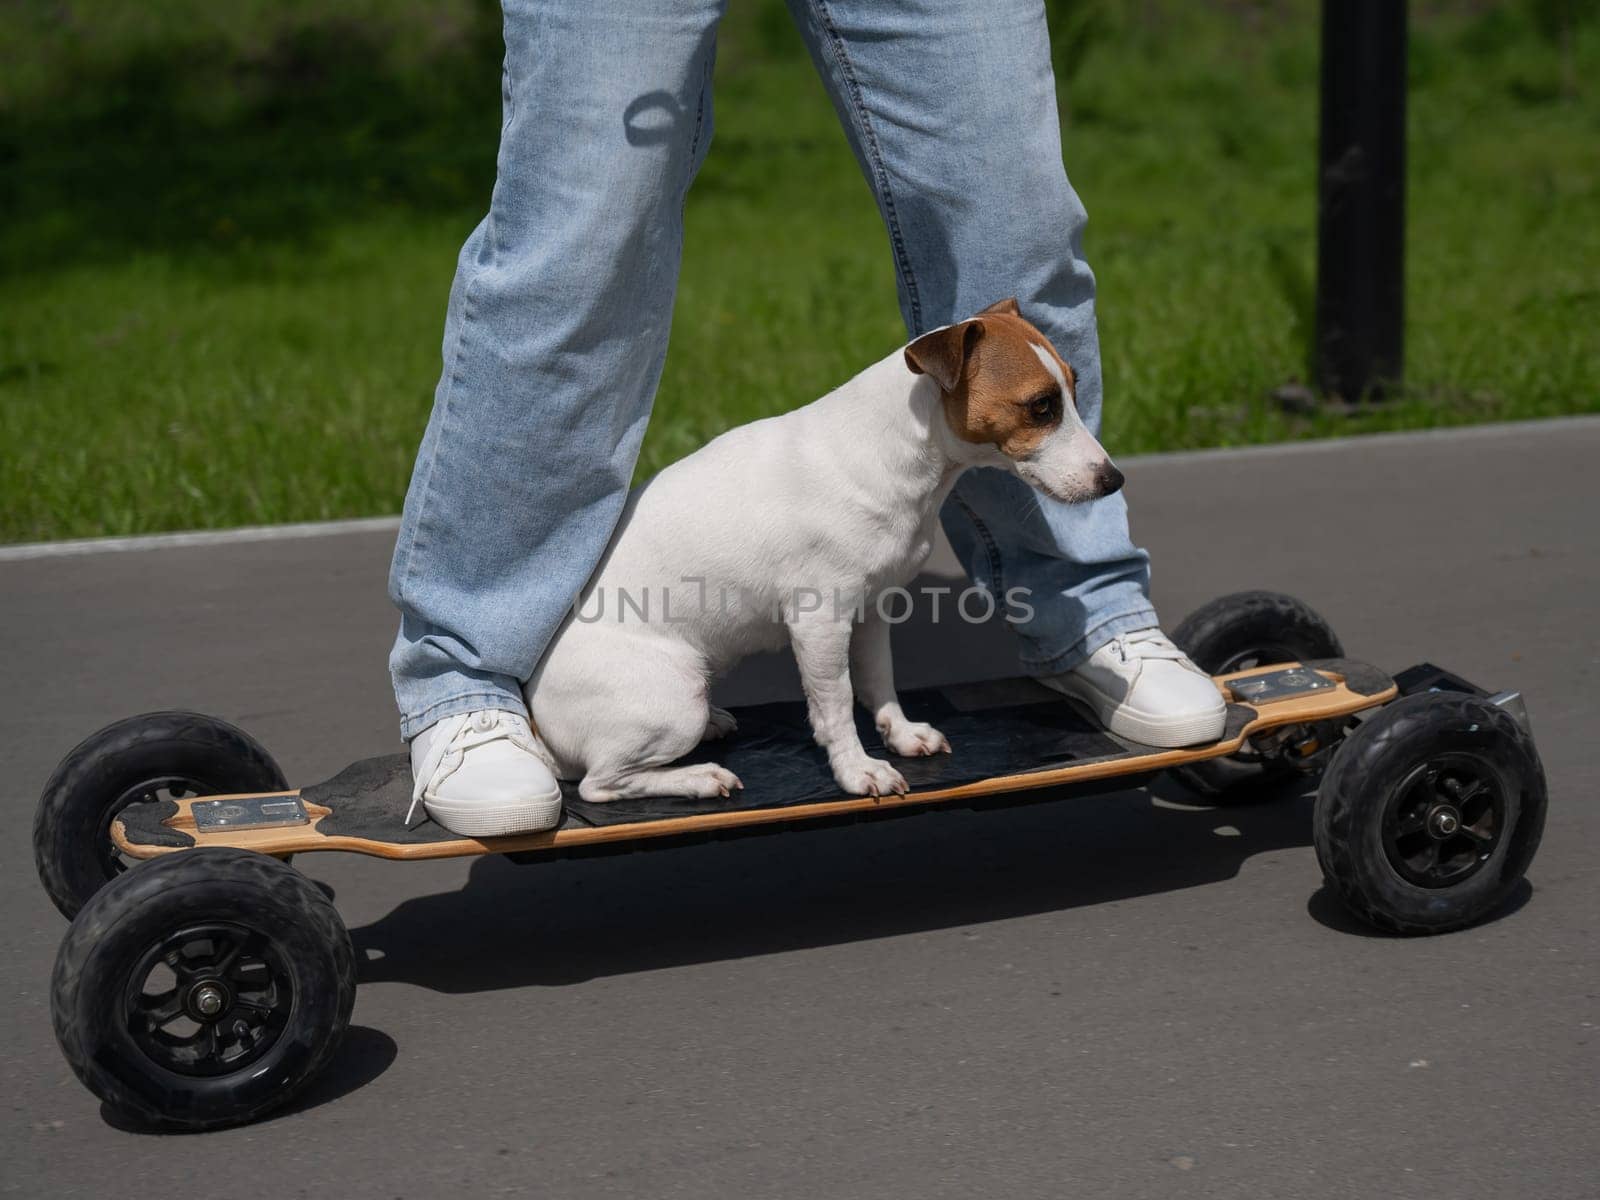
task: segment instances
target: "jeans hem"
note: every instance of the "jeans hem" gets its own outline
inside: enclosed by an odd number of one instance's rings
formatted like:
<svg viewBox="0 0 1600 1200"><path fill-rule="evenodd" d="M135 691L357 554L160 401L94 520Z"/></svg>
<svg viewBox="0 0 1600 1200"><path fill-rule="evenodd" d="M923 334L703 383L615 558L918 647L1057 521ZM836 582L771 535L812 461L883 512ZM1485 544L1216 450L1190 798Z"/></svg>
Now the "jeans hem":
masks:
<svg viewBox="0 0 1600 1200"><path fill-rule="evenodd" d="M404 713L401 718L400 729L402 738L408 741L446 717L487 709L510 712L527 717L527 706L520 696L514 698L500 692L480 692L453 696L433 703L413 713Z"/></svg>
<svg viewBox="0 0 1600 1200"><path fill-rule="evenodd" d="M1019 660L1024 670L1031 676L1055 675L1074 669L1120 634L1158 626L1159 619L1153 607L1146 605L1135 610L1107 615L1088 629L1080 639L1063 650L1038 655L1020 654Z"/></svg>

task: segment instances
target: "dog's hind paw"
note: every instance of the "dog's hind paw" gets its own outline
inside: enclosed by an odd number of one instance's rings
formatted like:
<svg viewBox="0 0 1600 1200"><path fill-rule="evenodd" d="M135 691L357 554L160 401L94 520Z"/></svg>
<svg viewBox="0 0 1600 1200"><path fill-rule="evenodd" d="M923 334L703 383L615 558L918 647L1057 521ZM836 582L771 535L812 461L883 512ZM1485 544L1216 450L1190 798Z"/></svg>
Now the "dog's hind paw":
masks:
<svg viewBox="0 0 1600 1200"><path fill-rule="evenodd" d="M742 790L743 784L734 773L716 764L698 764L682 768L675 772L671 780L671 785L675 794L705 798L730 795L733 790Z"/></svg>
<svg viewBox="0 0 1600 1200"><path fill-rule="evenodd" d="M906 721L880 731L887 748L897 755L905 757L929 756L939 753L951 754L951 747L944 735L934 727L926 723Z"/></svg>
<svg viewBox="0 0 1600 1200"><path fill-rule="evenodd" d="M647 769L614 776L605 781L587 776L580 785L580 795L585 801L601 803L622 799L662 796L680 796L698 798L710 798L729 795L735 790L742 790L743 784L734 773L714 763L702 763L676 767Z"/></svg>
<svg viewBox="0 0 1600 1200"><path fill-rule="evenodd" d="M892 794L905 795L909 789L904 777L891 764L870 757L845 764L836 765L834 769L835 779L842 788L848 792L859 795L884 796Z"/></svg>
<svg viewBox="0 0 1600 1200"><path fill-rule="evenodd" d="M732 791L742 789L743 785L734 773L716 764L694 764L669 773L663 772L663 791L667 794L704 798L730 795Z"/></svg>

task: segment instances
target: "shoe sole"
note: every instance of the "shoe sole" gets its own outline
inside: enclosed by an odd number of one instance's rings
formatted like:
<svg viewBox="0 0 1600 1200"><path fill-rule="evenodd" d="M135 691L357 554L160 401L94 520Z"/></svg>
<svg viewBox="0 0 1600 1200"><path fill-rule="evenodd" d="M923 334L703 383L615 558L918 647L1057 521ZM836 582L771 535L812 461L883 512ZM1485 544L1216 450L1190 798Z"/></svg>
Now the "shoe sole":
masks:
<svg viewBox="0 0 1600 1200"><path fill-rule="evenodd" d="M550 795L511 803L488 805L481 802L443 800L424 793L423 806L431 819L449 831L462 836L479 838L525 834L553 829L560 823L562 811L562 796L559 789Z"/></svg>
<svg viewBox="0 0 1600 1200"><path fill-rule="evenodd" d="M1219 700L1219 707L1214 711L1181 718L1163 717L1128 708L1102 696L1097 692L1061 684L1049 684L1053 689L1085 705L1110 732L1140 744L1160 748L1177 748L1217 741L1226 727L1226 705Z"/></svg>

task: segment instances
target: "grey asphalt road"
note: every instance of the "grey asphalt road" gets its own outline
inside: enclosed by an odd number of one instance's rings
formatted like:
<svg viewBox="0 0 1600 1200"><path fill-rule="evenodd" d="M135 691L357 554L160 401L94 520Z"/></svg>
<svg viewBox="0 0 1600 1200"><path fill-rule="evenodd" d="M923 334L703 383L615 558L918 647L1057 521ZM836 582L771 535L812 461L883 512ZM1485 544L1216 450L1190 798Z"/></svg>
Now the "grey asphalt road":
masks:
<svg viewBox="0 0 1600 1200"><path fill-rule="evenodd" d="M337 854L296 860L332 888L364 961L351 1038L327 1075L293 1111L249 1128L186 1138L121 1131L69 1074L51 1035L46 981L65 925L36 886L27 837L34 799L53 765L83 734L131 712L176 705L214 712L252 729L301 783L397 745L383 662L393 623L382 590L391 535L385 532L1 562L3 793L16 822L2 858L0 1192L39 1196L954 1196L1593 1197L1600 1194L1600 1012L1596 691L1600 684L1600 419L1468 431L1135 460L1127 465L1137 534L1156 555L1155 597L1170 621L1214 594L1260 585L1300 593L1330 616L1351 653L1392 669L1430 658L1484 684L1525 688L1552 789L1548 830L1525 892L1496 921L1427 941L1377 937L1355 925L1319 887L1306 797L1263 808L1203 809L1174 787L983 814L960 813L640 855L519 867L495 858L408 866ZM907 683L1007 674L1013 667L1005 631L917 622L896 647ZM746 700L793 686L789 667L761 661L732 680L726 694Z"/></svg>

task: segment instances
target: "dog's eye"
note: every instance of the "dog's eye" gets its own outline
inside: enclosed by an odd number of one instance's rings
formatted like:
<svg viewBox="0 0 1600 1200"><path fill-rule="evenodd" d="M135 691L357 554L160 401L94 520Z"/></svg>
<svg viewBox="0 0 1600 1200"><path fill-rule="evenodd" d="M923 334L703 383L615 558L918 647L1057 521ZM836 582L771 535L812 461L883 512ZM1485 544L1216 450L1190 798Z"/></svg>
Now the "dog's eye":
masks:
<svg viewBox="0 0 1600 1200"><path fill-rule="evenodd" d="M1044 422L1050 420L1054 413L1056 398L1052 392L1035 397L1029 404L1029 414L1032 419L1039 422Z"/></svg>

